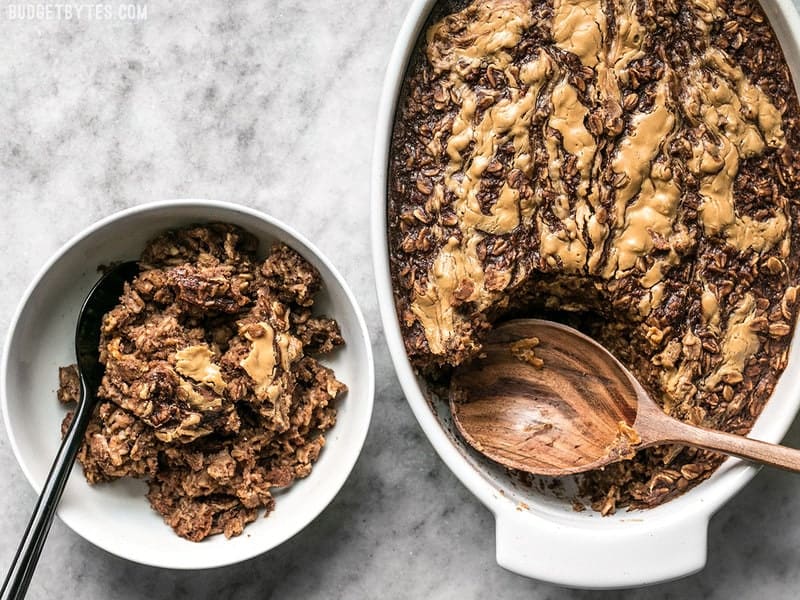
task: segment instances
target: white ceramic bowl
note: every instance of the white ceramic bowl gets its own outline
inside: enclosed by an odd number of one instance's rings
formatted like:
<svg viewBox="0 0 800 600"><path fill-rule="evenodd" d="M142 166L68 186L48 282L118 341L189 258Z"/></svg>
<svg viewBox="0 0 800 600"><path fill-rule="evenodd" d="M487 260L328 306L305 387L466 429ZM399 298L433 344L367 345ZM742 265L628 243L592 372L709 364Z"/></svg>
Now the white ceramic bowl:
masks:
<svg viewBox="0 0 800 600"><path fill-rule="evenodd" d="M457 477L496 517L496 560L501 566L520 574L566 586L601 589L645 585L681 577L702 569L706 563L708 523L712 515L754 476L758 468L730 458L709 480L673 501L646 511L621 511L606 518L592 511L574 512L569 502L554 495L517 485L500 467L468 448L454 432L447 404L427 397L424 383L415 373L406 355L394 306L388 256L386 203L388 157L396 105L409 58L424 24L436 0L414 0L400 33L388 65L379 111L372 174L372 231L374 263L380 310L388 344L401 385L421 427L440 456ZM775 443L785 435L800 406L800 343L793 342L788 366L750 436ZM800 80L800 19L790 0L773 0L762 3L782 46L796 85Z"/></svg>
<svg viewBox="0 0 800 600"><path fill-rule="evenodd" d="M171 227L219 220L242 226L259 238L263 254L275 239L286 243L318 269L324 282L314 309L338 320L346 345L323 359L349 387L348 393L339 401L338 422L326 435L326 444L310 475L277 494L275 512L250 524L242 535L229 540L217 535L197 544L178 537L148 505L145 482L128 479L95 486L88 486L78 465L74 467L58 510L59 517L80 536L113 554L144 564L175 569L199 569L227 565L256 556L284 542L313 520L338 493L356 462L366 436L372 412L374 381L371 346L363 317L349 288L331 263L304 237L268 215L242 206L220 202L193 200L160 202L137 207L110 216L73 238L47 263L29 287L12 322L4 351L0 384L3 412L10 443L22 470L37 492L41 489L60 441L59 428L66 411L55 398L59 366L74 363L74 331L81 302L98 277L97 265L138 257L148 239Z"/></svg>

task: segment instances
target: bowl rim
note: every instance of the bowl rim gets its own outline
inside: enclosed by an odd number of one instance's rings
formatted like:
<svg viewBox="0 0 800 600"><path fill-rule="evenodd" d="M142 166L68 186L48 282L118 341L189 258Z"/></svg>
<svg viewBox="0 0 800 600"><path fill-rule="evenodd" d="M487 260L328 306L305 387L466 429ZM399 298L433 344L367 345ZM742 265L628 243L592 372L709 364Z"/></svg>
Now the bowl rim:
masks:
<svg viewBox="0 0 800 600"><path fill-rule="evenodd" d="M517 502L507 495L498 494L496 488L472 465L447 436L429 404L419 379L407 356L395 307L389 260L387 221L389 153L396 109L409 61L425 22L438 0L413 0L396 40L386 70L377 115L371 170L371 242L379 310L388 348L405 397L423 431L440 457L461 482L498 518L517 512ZM646 525L677 525L688 510L706 521L754 477L761 467L730 457L710 478L686 493L661 505L636 513ZM759 439L777 444L788 430L800 409L800 394L767 422L759 423ZM795 37L792 51L796 52L800 30L800 17L797 10L785 0L777 0L773 6L763 6L775 30L775 15L786 20L783 24ZM617 526L617 519L594 519L592 525L596 531L608 531ZM568 520L530 508L530 515L569 525ZM800 320L793 335L793 345L799 342ZM780 37L781 48L786 53L786 41ZM795 77L795 88L800 84L800 78ZM791 56L785 60L792 67ZM693 493L702 488L702 494Z"/></svg>
<svg viewBox="0 0 800 600"><path fill-rule="evenodd" d="M91 224L70 238L40 267L20 298L9 324L0 361L0 407L8 440L17 463L34 492L39 496L43 482L35 478L24 460L9 418L7 385L12 341L20 319L38 286L60 260L76 245L111 224L139 214L170 208L216 209L236 213L262 222L283 232L302 250L308 251L324 265L342 291L353 312L359 335L358 343L363 346L367 365L363 368L366 407L362 407L366 424L359 429L351 464L340 463L333 477L335 483L320 503L298 518L282 540L261 546L251 543L252 551L234 555L222 552L216 554L217 559L190 565L175 559L168 563L147 560L146 556L127 556L124 547L110 548L90 531L78 530L69 519L64 519L59 508L55 514L76 534L102 550L129 561L148 566L181 570L200 570L220 568L252 559L273 549L295 536L322 513L340 492L360 457L372 420L375 390L374 358L369 332L360 306L345 279L324 253L304 235L280 220L255 208L233 202L205 199L181 198L151 201L114 212Z"/></svg>

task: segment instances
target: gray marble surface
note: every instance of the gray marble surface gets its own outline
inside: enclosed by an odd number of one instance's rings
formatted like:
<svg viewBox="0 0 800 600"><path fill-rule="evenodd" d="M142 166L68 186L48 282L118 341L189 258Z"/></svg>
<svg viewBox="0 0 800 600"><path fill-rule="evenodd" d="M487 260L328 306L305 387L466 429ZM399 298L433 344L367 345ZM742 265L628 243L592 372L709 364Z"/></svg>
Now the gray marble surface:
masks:
<svg viewBox="0 0 800 600"><path fill-rule="evenodd" d="M56 521L30 589L29 598L479 598L591 598L604 595L560 589L511 574L495 565L492 516L465 490L433 452L404 401L383 340L372 284L368 230L370 157L377 104L385 63L410 0L148 2L146 21L89 18L12 20L15 3L0 3L0 198L5 210L0 225L0 334L5 336L10 316L29 280L52 252L83 227L123 207L169 197L208 197L245 203L279 217L312 238L345 275L364 309L374 344L378 385L374 417L366 448L346 485L328 509L300 534L270 553L234 567L204 572L165 571L132 564L100 551ZM611 596L633 598L796 598L800 582L800 478L765 470L712 520L708 566L702 573L677 582ZM4 430L0 436L0 568L6 569L36 498L14 460ZM800 448L800 425L796 425L785 441Z"/></svg>

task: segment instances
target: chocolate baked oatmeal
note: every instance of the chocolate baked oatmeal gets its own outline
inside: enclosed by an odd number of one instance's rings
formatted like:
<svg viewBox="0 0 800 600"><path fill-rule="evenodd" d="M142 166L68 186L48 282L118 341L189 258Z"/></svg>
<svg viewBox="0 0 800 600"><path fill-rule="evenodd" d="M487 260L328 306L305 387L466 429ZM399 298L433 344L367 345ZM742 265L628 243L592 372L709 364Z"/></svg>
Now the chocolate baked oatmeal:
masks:
<svg viewBox="0 0 800 600"><path fill-rule="evenodd" d="M98 393L99 403L77 456L89 484L126 477L147 478L149 503L179 535L195 542L215 533L236 536L263 511L268 515L275 503L271 490L308 475L325 442L324 432L336 423L335 401L347 388L315 358L343 343L336 321L312 314L315 295L322 284L317 270L284 244L275 244L266 260L256 260L258 241L246 231L228 224L210 224L167 232L148 243L140 259L140 274L125 288L118 305L103 317L99 357L106 370ZM69 403L78 400L78 379L74 366L60 369L59 400ZM68 414L62 427L65 431L72 413Z"/></svg>
<svg viewBox="0 0 800 600"><path fill-rule="evenodd" d="M482 337L498 320L514 316L540 316L566 321L600 340L633 372L668 414L691 423L741 434L748 433L786 365L789 342L795 324L798 281L798 151L800 144L798 101L782 50L758 2L747 0L485 0L470 3L442 0L433 12L410 63L395 122L390 162L389 221L390 254L396 305L408 354L419 372L444 391L451 368L478 355ZM594 508L606 514L620 507L646 508L662 503L710 476L722 458L710 452L666 445L642 451L634 458L583 477L582 487Z"/></svg>

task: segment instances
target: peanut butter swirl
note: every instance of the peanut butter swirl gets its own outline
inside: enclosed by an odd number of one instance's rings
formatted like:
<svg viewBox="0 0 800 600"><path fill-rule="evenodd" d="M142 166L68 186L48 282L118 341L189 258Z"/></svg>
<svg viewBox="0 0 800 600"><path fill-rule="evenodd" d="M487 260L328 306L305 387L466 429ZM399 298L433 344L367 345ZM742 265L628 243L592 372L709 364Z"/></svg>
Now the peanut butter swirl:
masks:
<svg viewBox="0 0 800 600"><path fill-rule="evenodd" d="M722 16L716 1L701 0L690 3L705 50L686 67L660 61L657 78L636 98L628 90L636 65L653 45L652 33L643 23L639 4L633 0L553 0L548 24L534 21L532 0L484 0L435 22L426 33L425 55L453 108L448 124L426 148L432 158L443 161L443 176L431 185L427 207L435 213L450 204L457 220L456 231L434 230L441 240L423 279L416 282L408 309L422 328L431 354L445 355L459 331L459 306L468 304L479 312L494 305L512 283L542 273L561 273L601 280L632 279L642 291L631 313L643 321L664 302L668 273L685 262L698 245L698 235L722 242L740 254L765 254L778 246L783 257L791 250L789 215L785 206L775 205L768 216L746 214L737 208L736 178L740 164L786 144L779 108L722 50L710 46L710 25ZM485 247L497 237L519 235L535 240L537 260L529 265L517 264L486 276ZM696 182L700 200L695 224L688 219L684 208L687 176ZM520 56L516 54L532 27L544 27L551 40ZM681 139L695 139L690 159L677 163L670 144ZM504 93L488 92L476 79L481 72L507 82ZM507 176L500 185L488 186L486 175L501 163ZM522 197L512 172L531 182L532 194ZM592 113L602 111L607 122L593 126ZM571 57L591 76L578 78Z"/></svg>

